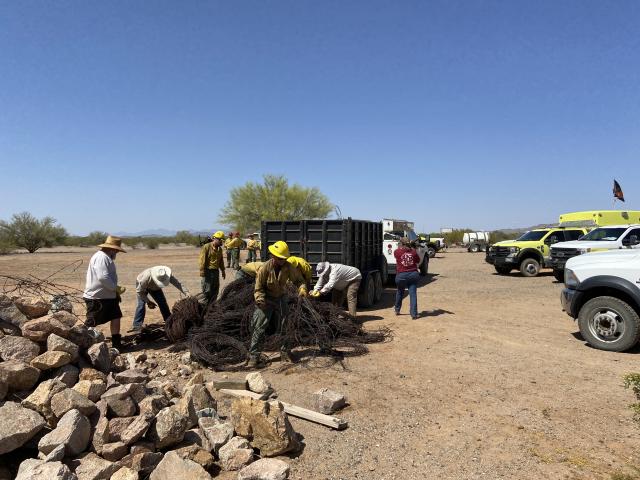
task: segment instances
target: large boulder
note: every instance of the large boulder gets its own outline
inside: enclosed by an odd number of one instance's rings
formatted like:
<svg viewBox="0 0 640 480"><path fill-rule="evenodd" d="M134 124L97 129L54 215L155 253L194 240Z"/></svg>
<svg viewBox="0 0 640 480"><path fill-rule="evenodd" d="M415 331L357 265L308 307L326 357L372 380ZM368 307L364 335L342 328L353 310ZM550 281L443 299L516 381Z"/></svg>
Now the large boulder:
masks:
<svg viewBox="0 0 640 480"><path fill-rule="evenodd" d="M116 395L106 396L106 398L103 394L103 400L107 403L109 415L116 417L129 417L135 415L136 411L136 405L132 398L129 396L122 398Z"/></svg>
<svg viewBox="0 0 640 480"><path fill-rule="evenodd" d="M45 343L49 334L56 334L74 343L82 348L86 348L91 345L92 340L85 325L74 315L65 311L60 311L44 317L28 321L21 327L23 336L39 343Z"/></svg>
<svg viewBox="0 0 640 480"><path fill-rule="evenodd" d="M74 390L86 397L92 402L96 402L100 400L101 396L105 393L106 389L106 384L99 380L92 381L90 380L82 380L73 386L73 390Z"/></svg>
<svg viewBox="0 0 640 480"><path fill-rule="evenodd" d="M163 449L176 444L182 441L186 432L189 428L189 416L184 414L177 406L172 406L164 409L158 413L147 434L147 438L154 442L156 448Z"/></svg>
<svg viewBox="0 0 640 480"><path fill-rule="evenodd" d="M247 384L250 391L261 394L265 393L271 389L271 384L265 380L260 372L254 372L247 374L246 379Z"/></svg>
<svg viewBox="0 0 640 480"><path fill-rule="evenodd" d="M24 362L13 360L0 363L0 382L5 381L9 391L22 391L29 390L34 387L40 375L40 370Z"/></svg>
<svg viewBox="0 0 640 480"><path fill-rule="evenodd" d="M241 469L253 461L254 453L248 441L242 437L234 437L226 444L219 449L219 457L222 468L227 471L235 471Z"/></svg>
<svg viewBox="0 0 640 480"><path fill-rule="evenodd" d="M51 400L51 409L54 415L58 418L60 418L68 412L75 409L80 411L83 415L88 416L92 414L96 409L96 405L86 397L75 390L68 388L54 395Z"/></svg>
<svg viewBox="0 0 640 480"><path fill-rule="evenodd" d="M90 361L94 368L106 374L109 372L111 365L111 360L110 353L108 345L104 342L100 342L95 344L88 348L87 353Z"/></svg>
<svg viewBox="0 0 640 480"><path fill-rule="evenodd" d="M70 363L72 358L70 354L65 352L59 351L48 351L31 360L30 364L35 367L43 371L58 368Z"/></svg>
<svg viewBox="0 0 640 480"><path fill-rule="evenodd" d="M28 363L40 354L40 346L36 343L26 338L18 336L5 336L0 339L0 358L5 361L12 360L17 360Z"/></svg>
<svg viewBox="0 0 640 480"><path fill-rule="evenodd" d="M231 420L238 435L250 438L254 448L258 448L262 457L276 456L291 451L295 451L300 448L296 435L280 402L266 402L249 398L238 398L232 404Z"/></svg>
<svg viewBox="0 0 640 480"><path fill-rule="evenodd" d="M288 464L281 460L277 459L263 458L242 469L238 474L238 480L285 480L288 478L290 469Z"/></svg>
<svg viewBox="0 0 640 480"><path fill-rule="evenodd" d="M193 405L193 416L197 412L204 409L209 409L217 410L217 403L213 398L206 387L200 383L184 388L181 402L191 402ZM191 418L193 426L197 424L197 416ZM182 407L190 410L190 408L187 404Z"/></svg>
<svg viewBox="0 0 640 480"><path fill-rule="evenodd" d="M67 388L64 383L56 379L50 379L39 384L35 391L24 400L22 402L22 406L28 408L37 412L44 417L50 427L55 427L58 418L51 409L51 401L53 396Z"/></svg>
<svg viewBox="0 0 640 480"><path fill-rule="evenodd" d="M0 294L0 320L1 320L21 329L28 321L27 316L19 310L10 297L4 294Z"/></svg>
<svg viewBox="0 0 640 480"><path fill-rule="evenodd" d="M96 424L91 441L93 449L99 454L103 453L102 452L103 445L110 443L110 428L109 430L110 423L106 416L101 416Z"/></svg>
<svg viewBox="0 0 640 480"><path fill-rule="evenodd" d="M64 444L66 455L71 456L75 456L86 450L89 443L91 432L91 428L89 420L77 410L71 410L64 415L58 423L56 428L42 438L38 444L39 451L46 455L55 449L59 444Z"/></svg>
<svg viewBox="0 0 640 480"><path fill-rule="evenodd" d="M114 473L121 467L116 463L108 461L91 452L76 460L73 463L77 465L75 472L79 480L109 480Z"/></svg>
<svg viewBox="0 0 640 480"><path fill-rule="evenodd" d="M145 452L141 453L133 453L125 457L117 463L122 467L126 467L137 472L141 478L147 478L149 475L156 467L163 457L163 454L159 452Z"/></svg>
<svg viewBox="0 0 640 480"><path fill-rule="evenodd" d="M40 414L34 411L23 407L19 404L14 402L6 402L0 408L0 455L10 452L20 447L36 435L45 425L45 421Z"/></svg>
<svg viewBox="0 0 640 480"><path fill-rule="evenodd" d="M77 476L65 465L58 461L52 461L54 462L34 459L27 459L21 463L15 480L77 480Z"/></svg>
<svg viewBox="0 0 640 480"><path fill-rule="evenodd" d="M150 413L154 416L158 414L161 410L169 406L169 401L164 395L154 394L148 396L138 403L140 414L146 413Z"/></svg>
<svg viewBox="0 0 640 480"><path fill-rule="evenodd" d="M147 382L148 378L147 374L141 370L137 369L128 369L116 374L114 379L121 384L142 383Z"/></svg>
<svg viewBox="0 0 640 480"><path fill-rule="evenodd" d="M151 474L150 480L174 480L178 479L185 480L206 480L212 478L208 472L199 464L190 460L181 458L175 451L169 451Z"/></svg>
<svg viewBox="0 0 640 480"><path fill-rule="evenodd" d="M72 342L60 336L55 334L51 334L47 339L47 351L59 351L68 353L72 357L72 361L77 360L79 353L79 346Z"/></svg>
<svg viewBox="0 0 640 480"><path fill-rule="evenodd" d="M64 383L67 387L71 388L78 382L79 376L79 369L75 365L69 364L57 369L52 373L53 377L59 380Z"/></svg>
<svg viewBox="0 0 640 480"><path fill-rule="evenodd" d="M175 451L181 458L190 460L195 462L202 466L204 469L209 470L213 467L215 463L215 459L213 455L208 451L196 445L188 445L183 447L176 450Z"/></svg>
<svg viewBox="0 0 640 480"><path fill-rule="evenodd" d="M29 319L33 319L45 316L49 311L51 307L50 303L40 298L28 297L14 297L13 301L16 307Z"/></svg>
<svg viewBox="0 0 640 480"><path fill-rule="evenodd" d="M106 460L115 462L121 459L128 454L128 446L121 442L114 442L103 445L101 456Z"/></svg>
<svg viewBox="0 0 640 480"><path fill-rule="evenodd" d="M323 388L313 393L312 400L313 409L321 413L329 415L345 407L346 403L345 396L339 393L325 388Z"/></svg>
<svg viewBox="0 0 640 480"><path fill-rule="evenodd" d="M153 420L154 416L148 413L137 416L120 435L120 441L127 445L131 445L141 438L148 430Z"/></svg>
<svg viewBox="0 0 640 480"><path fill-rule="evenodd" d="M132 416L128 417L119 417L113 418L109 420L109 441L112 442L121 441L121 434L135 421L136 417Z"/></svg>
<svg viewBox="0 0 640 480"><path fill-rule="evenodd" d="M86 380L100 380L106 384L107 378L106 374L93 368L82 368L79 374L79 381Z"/></svg>
<svg viewBox="0 0 640 480"><path fill-rule="evenodd" d="M126 467L122 467L116 472L111 476L111 480L138 480L139 477L137 472L131 469Z"/></svg>
<svg viewBox="0 0 640 480"><path fill-rule="evenodd" d="M198 420L198 425L206 437L211 448L217 455L220 448L233 438L234 430L233 424L221 422L218 419L210 417L203 417Z"/></svg>

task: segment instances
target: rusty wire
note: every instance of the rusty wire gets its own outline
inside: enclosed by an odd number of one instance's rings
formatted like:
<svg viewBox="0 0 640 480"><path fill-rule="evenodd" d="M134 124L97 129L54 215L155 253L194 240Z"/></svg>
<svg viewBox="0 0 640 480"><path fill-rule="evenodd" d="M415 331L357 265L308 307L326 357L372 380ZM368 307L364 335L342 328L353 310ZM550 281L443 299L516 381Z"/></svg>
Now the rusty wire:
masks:
<svg viewBox="0 0 640 480"><path fill-rule="evenodd" d="M253 280L239 279L228 285L217 301L210 304L198 324L194 317L197 301L194 297L179 301L167 323L167 334L171 333L177 341L189 333L186 343L194 358L218 370L237 370L242 368L242 362L247 358L251 335L251 320L255 309ZM391 337L391 331L387 328L367 330L344 310L329 303L310 298L299 298L292 286L288 295L288 311L282 322L281 330L277 332L272 324L267 331L263 349L267 351L278 351L283 348L304 350L307 359L322 356L333 360L322 365L329 365L349 356L362 355L368 352L366 344L385 341Z"/></svg>

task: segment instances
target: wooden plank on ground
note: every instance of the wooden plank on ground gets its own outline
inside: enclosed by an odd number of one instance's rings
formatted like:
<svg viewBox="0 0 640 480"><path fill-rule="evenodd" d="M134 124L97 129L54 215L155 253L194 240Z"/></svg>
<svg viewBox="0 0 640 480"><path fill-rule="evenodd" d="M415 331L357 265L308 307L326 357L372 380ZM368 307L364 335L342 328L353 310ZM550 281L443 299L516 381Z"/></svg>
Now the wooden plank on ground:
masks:
<svg viewBox="0 0 640 480"><path fill-rule="evenodd" d="M347 422L337 417L327 415L301 407L293 405L280 401L282 404L286 413L292 416L303 419L339 430L347 428L348 424ZM263 400L262 395L246 390L220 389L221 393L236 397L247 397L259 400Z"/></svg>
<svg viewBox="0 0 640 480"><path fill-rule="evenodd" d="M247 388L247 384L246 380L213 380L213 387L217 390L223 389L246 390Z"/></svg>

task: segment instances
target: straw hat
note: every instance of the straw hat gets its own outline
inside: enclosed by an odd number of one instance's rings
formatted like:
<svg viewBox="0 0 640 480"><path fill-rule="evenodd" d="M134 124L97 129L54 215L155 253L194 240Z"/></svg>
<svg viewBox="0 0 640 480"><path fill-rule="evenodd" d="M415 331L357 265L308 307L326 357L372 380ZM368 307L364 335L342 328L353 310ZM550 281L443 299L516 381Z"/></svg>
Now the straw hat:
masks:
<svg viewBox="0 0 640 480"><path fill-rule="evenodd" d="M119 251L120 252L127 253L121 246L123 240L119 237L108 235L106 241L102 244L98 245L99 248L106 248Z"/></svg>
<svg viewBox="0 0 640 480"><path fill-rule="evenodd" d="M166 266L155 266L151 268L151 277L154 282L158 287L162 288L168 286L169 284L172 273L170 268Z"/></svg>

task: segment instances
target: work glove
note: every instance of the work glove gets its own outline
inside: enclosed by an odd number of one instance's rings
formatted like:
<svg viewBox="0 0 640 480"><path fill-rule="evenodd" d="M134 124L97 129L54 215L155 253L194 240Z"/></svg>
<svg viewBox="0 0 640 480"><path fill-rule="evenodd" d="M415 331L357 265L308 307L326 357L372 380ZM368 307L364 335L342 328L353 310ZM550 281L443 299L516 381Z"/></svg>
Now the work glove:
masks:
<svg viewBox="0 0 640 480"><path fill-rule="evenodd" d="M156 308L156 304L153 302L150 301L148 302L147 303L148 308L152 309Z"/></svg>
<svg viewBox="0 0 640 480"><path fill-rule="evenodd" d="M320 292L315 290L310 293L310 296L315 297L320 297Z"/></svg>
<svg viewBox="0 0 640 480"><path fill-rule="evenodd" d="M302 288L301 288L298 293L298 296L301 297L306 297L308 294L307 290Z"/></svg>
<svg viewBox="0 0 640 480"><path fill-rule="evenodd" d="M121 295L126 292L126 287L122 286L118 286L117 285L116 290L117 295Z"/></svg>

